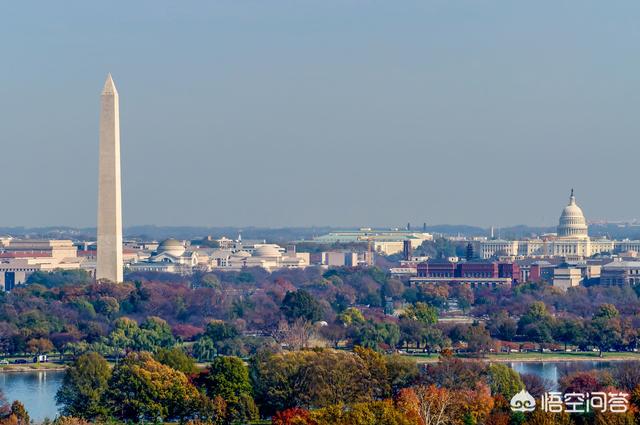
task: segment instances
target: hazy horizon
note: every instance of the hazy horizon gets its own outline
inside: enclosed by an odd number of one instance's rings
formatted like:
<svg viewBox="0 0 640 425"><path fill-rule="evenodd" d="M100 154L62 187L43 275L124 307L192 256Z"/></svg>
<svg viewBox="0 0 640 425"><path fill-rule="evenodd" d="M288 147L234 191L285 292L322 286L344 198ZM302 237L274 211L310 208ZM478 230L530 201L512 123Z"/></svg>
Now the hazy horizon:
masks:
<svg viewBox="0 0 640 425"><path fill-rule="evenodd" d="M108 71L112 73L120 94L124 225L231 227L381 227L445 223L486 227L555 226L572 186L588 220L630 220L639 217L640 199L634 193L640 102L640 29L637 25L640 9L638 2L542 1L536 3L415 1L395 3L351 1L191 2L189 6L169 1L110 2L108 6L73 0L61 7L54 3L7 3L0 18L0 35L4 40L0 111L2 118L0 165L5 177L0 227L96 226L99 94Z"/></svg>

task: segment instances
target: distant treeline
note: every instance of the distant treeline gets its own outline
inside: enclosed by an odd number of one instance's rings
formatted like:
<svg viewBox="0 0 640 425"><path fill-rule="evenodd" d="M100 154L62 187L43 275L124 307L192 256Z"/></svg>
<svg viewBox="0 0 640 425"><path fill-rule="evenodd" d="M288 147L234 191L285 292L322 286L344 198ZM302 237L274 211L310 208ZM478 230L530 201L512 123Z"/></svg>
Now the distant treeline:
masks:
<svg viewBox="0 0 640 425"><path fill-rule="evenodd" d="M337 231L357 228L355 227L329 227L331 226L270 228L264 227L217 227L195 226L164 226L144 225L124 228L125 237L152 240L161 240L171 237L180 239L191 240L210 236L217 238L224 236L235 238L241 232L243 239L263 239L269 242L280 243L303 240L309 240L314 237ZM0 235L10 235L16 237L43 238L59 238L79 240L86 239L95 239L96 228L48 227L0 227ZM447 224L422 226L414 223L410 228L415 231L420 231L424 229L428 232L448 236L490 236L490 229L476 226ZM614 239L640 239L640 226L609 224L591 224L589 228L589 235L596 237L605 236ZM515 226L494 228L494 234L495 238L514 239L534 236L557 231L555 226L543 227L517 225Z"/></svg>

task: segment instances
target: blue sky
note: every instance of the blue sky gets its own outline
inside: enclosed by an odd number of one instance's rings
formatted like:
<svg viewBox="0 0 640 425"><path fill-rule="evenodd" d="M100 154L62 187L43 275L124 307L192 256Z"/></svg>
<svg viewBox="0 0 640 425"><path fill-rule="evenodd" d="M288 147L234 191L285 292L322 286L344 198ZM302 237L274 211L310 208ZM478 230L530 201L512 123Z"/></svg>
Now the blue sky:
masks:
<svg viewBox="0 0 640 425"><path fill-rule="evenodd" d="M640 199L636 194L640 98L640 3L633 1L327 1L219 1L7 2L0 7L0 117L0 168L4 174L0 225L95 225L99 93L107 72L112 72L120 93L124 224L239 226L358 225L401 225L405 223L463 223L481 225L554 224L572 186L588 218L625 219L639 217Z"/></svg>

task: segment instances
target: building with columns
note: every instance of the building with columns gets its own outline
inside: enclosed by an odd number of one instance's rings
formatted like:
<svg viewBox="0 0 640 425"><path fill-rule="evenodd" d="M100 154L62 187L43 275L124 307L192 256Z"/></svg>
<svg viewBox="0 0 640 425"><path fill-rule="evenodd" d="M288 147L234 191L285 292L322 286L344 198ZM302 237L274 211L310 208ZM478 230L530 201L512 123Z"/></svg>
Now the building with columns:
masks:
<svg viewBox="0 0 640 425"><path fill-rule="evenodd" d="M629 251L637 251L640 247L640 241L615 241L605 238L593 238L588 235L588 226L584 213L577 203L573 190L571 190L569 201L562 211L560 216L556 234L545 235L537 239L519 240L491 240L477 242L477 251L480 258L487 259L498 257L560 257L570 260L577 260L590 257L596 254L600 254Z"/></svg>

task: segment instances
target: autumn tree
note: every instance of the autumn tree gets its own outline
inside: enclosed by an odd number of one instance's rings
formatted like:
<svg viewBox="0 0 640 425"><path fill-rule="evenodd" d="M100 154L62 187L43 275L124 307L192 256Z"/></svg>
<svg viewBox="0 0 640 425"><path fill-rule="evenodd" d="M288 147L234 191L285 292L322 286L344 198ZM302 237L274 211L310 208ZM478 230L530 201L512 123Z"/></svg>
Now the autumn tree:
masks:
<svg viewBox="0 0 640 425"><path fill-rule="evenodd" d="M203 397L183 373L175 370L154 360L150 353L142 352L133 352L126 356L114 369L108 384L108 388L103 397L105 405L109 408L111 415L121 420L131 421L146 420L162 420L181 419L202 413Z"/></svg>
<svg viewBox="0 0 640 425"><path fill-rule="evenodd" d="M9 418L9 422L13 424L20 425L30 425L31 421L30 417L24 405L20 401L16 400L11 403L11 409Z"/></svg>
<svg viewBox="0 0 640 425"><path fill-rule="evenodd" d="M32 338L27 343L27 350L31 353L37 354L41 354L50 352L54 350L54 346L52 342L47 338Z"/></svg>
<svg viewBox="0 0 640 425"><path fill-rule="evenodd" d="M355 354L363 360L369 373L370 378L368 382L371 386L372 394L374 398L381 399L389 397L391 390L389 374L385 357L381 354L369 348L367 348L356 346L354 349Z"/></svg>
<svg viewBox="0 0 640 425"><path fill-rule="evenodd" d="M300 408L292 408L276 413L272 418L272 425L318 425L316 421L311 418L311 414L309 410Z"/></svg>
<svg viewBox="0 0 640 425"><path fill-rule="evenodd" d="M428 386L418 386L401 390L399 394L397 403L401 411L408 417L416 417L420 419L422 425L452 425L457 424L462 415L462 411L459 402L456 398L456 394L450 390L445 388L439 388L434 385Z"/></svg>
<svg viewBox="0 0 640 425"><path fill-rule="evenodd" d="M346 404L369 400L371 396L371 378L363 359L352 353L329 350L301 351L272 354L262 354L253 358L251 365L251 376L256 398L265 415L270 415L278 411L293 407L318 408L340 403Z"/></svg>
<svg viewBox="0 0 640 425"><path fill-rule="evenodd" d="M321 409L313 411L310 414L313 424L322 425L415 425L415 423L393 404L391 400L378 401L358 403L348 406L338 405L334 405Z"/></svg>

